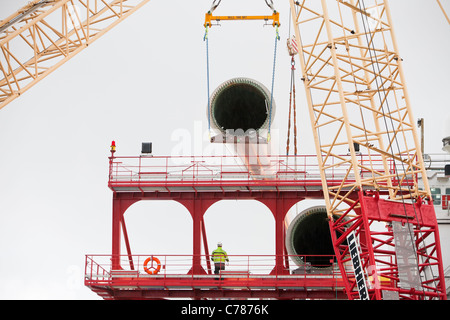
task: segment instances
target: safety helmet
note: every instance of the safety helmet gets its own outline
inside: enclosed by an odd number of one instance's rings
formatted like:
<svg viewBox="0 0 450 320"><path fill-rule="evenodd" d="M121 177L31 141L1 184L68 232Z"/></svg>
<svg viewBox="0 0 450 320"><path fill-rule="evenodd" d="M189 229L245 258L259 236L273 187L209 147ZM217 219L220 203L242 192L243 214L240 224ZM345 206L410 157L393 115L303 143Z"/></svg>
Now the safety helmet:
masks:
<svg viewBox="0 0 450 320"><path fill-rule="evenodd" d="M222 247L222 243L220 242L218 242L217 246L220 247Z"/></svg>

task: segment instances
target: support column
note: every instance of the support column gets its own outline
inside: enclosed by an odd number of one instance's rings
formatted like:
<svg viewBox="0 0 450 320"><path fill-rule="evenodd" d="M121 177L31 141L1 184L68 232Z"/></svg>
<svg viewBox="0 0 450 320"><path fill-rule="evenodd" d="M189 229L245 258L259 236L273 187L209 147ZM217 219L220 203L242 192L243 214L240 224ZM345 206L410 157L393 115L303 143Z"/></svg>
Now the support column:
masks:
<svg viewBox="0 0 450 320"><path fill-rule="evenodd" d="M271 211L275 219L275 254L276 256L275 261L276 265L270 274L278 274L278 275L290 272L286 268L284 264L285 250L285 218L288 211L293 205L303 199L299 198L285 198L280 195L276 195L275 197L271 198L264 197L264 198L258 200L266 205Z"/></svg>
<svg viewBox="0 0 450 320"><path fill-rule="evenodd" d="M184 205L189 211L192 217L193 221L193 254L192 267L189 273L196 274L206 274L206 272L201 265L201 253L202 231L203 218L204 214L209 207L219 199L208 199L206 194L202 193L194 196L190 199L181 199L177 201Z"/></svg>
<svg viewBox="0 0 450 320"><path fill-rule="evenodd" d="M121 218L123 213L121 209L121 202L117 199L113 199L113 204L112 227L112 270L121 269L120 262L120 252L121 236L120 232L121 228Z"/></svg>
<svg viewBox="0 0 450 320"><path fill-rule="evenodd" d="M283 260L285 249L285 235L284 220L288 210L284 208L284 202L277 199L276 201L275 224L275 234L276 240L275 238L276 258L276 267L274 271L279 275L284 273L284 258Z"/></svg>
<svg viewBox="0 0 450 320"><path fill-rule="evenodd" d="M122 221L124 212L134 203L138 201L138 199L124 199L115 194L113 199L112 210L113 214L112 217L112 270L118 270L122 269L120 264L121 244L121 239Z"/></svg>
<svg viewBox="0 0 450 320"><path fill-rule="evenodd" d="M193 219L193 259L192 270L193 274L206 273L201 266L201 230L204 210L202 210L201 201L197 200L193 200L192 207L193 211L191 212Z"/></svg>

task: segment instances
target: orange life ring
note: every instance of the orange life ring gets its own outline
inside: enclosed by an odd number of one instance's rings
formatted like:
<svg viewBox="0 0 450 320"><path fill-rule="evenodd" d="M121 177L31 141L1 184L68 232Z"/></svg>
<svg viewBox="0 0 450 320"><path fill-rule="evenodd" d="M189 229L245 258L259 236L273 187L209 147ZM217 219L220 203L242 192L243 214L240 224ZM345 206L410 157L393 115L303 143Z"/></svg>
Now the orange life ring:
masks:
<svg viewBox="0 0 450 320"><path fill-rule="evenodd" d="M148 257L144 262L144 266L143 264L144 270L145 272L152 275L152 274L156 274L160 271L161 267L161 264L159 259L155 257ZM157 266L155 267L153 266L153 262L156 262ZM151 263L150 267L147 267L147 266L150 261L151 261Z"/></svg>

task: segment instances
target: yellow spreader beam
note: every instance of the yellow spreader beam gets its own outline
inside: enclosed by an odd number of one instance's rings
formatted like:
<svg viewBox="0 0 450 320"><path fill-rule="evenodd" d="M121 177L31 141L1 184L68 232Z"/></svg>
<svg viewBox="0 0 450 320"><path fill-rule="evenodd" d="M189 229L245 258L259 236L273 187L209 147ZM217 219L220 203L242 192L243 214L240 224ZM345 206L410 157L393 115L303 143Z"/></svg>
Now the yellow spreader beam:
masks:
<svg viewBox="0 0 450 320"><path fill-rule="evenodd" d="M212 25L212 21L217 21L217 22L221 21L230 20L262 20L267 21L271 20L273 21L272 25L275 26L280 26L279 16L278 12L274 11L274 13L270 16L213 16L211 12L206 13L205 18L205 22L204 26L207 27L211 27Z"/></svg>

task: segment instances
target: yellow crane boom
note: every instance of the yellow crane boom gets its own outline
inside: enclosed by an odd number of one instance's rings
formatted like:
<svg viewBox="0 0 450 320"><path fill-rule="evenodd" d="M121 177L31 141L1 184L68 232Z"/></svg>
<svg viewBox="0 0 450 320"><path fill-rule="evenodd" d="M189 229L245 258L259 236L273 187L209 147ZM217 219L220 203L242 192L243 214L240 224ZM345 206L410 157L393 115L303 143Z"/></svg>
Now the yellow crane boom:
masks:
<svg viewBox="0 0 450 320"><path fill-rule="evenodd" d="M84 49L104 34L151 0L37 0L31 2L4 20L0 22L0 109L4 107Z"/></svg>

